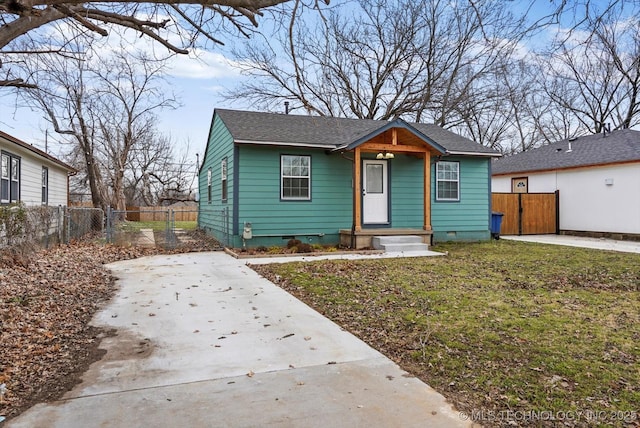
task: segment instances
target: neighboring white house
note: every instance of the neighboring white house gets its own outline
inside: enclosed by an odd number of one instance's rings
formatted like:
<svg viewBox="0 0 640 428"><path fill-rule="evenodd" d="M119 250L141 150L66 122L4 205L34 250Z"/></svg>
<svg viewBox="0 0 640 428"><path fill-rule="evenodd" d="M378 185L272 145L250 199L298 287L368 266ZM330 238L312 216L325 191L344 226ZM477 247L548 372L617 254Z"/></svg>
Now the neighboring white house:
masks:
<svg viewBox="0 0 640 428"><path fill-rule="evenodd" d="M37 205L64 206L68 205L68 177L76 172L72 167L37 148L10 135L0 131L0 204L4 205L20 201L29 206Z"/></svg>
<svg viewBox="0 0 640 428"><path fill-rule="evenodd" d="M619 130L608 133L585 136L561 141L494 161L492 167L492 193L535 193L559 191L559 230L567 232L584 232L608 235L631 235L630 237L640 237L640 132L632 130Z"/></svg>

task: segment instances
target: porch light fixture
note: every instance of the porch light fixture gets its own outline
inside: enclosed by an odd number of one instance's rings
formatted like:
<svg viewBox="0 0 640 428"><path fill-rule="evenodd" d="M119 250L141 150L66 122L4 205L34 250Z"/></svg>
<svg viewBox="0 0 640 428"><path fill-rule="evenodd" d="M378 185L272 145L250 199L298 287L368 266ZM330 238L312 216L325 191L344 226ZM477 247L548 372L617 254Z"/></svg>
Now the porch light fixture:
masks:
<svg viewBox="0 0 640 428"><path fill-rule="evenodd" d="M394 159L394 155L393 153L385 152L381 152L376 155L376 159L380 160L383 159Z"/></svg>

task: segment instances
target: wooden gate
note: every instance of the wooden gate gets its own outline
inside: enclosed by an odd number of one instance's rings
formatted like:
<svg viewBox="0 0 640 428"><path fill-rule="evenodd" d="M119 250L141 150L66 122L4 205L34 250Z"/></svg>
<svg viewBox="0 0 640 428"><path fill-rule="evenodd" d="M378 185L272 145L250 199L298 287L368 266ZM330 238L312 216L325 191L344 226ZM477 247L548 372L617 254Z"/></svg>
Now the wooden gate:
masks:
<svg viewBox="0 0 640 428"><path fill-rule="evenodd" d="M557 234L559 227L559 192L553 193L492 193L492 211L504 213L500 232L503 235Z"/></svg>

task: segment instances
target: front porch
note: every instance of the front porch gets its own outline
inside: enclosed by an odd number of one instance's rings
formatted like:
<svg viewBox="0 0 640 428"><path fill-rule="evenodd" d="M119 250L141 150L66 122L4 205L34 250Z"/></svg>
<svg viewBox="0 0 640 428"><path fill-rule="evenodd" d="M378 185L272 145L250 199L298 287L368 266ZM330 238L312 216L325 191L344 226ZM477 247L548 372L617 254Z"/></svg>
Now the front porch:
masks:
<svg viewBox="0 0 640 428"><path fill-rule="evenodd" d="M441 156L445 151L434 142L414 129L407 126L403 126L403 122L395 122L371 135L366 136L355 142L338 150L353 153L352 193L353 201L353 229L339 229L340 244L356 249L371 248L373 236L419 236L424 244L430 245L432 241L431 212L431 166L432 156ZM404 201L418 197L418 191L422 200L421 218L393 225L392 216L395 206L388 192L393 186L392 180L387 175L388 164L408 166L399 162L397 155L404 155L402 159L413 159L419 161L422 165L421 171L413 169L411 179L404 178L406 186L410 186L415 192L405 193L402 197ZM369 166L372 173L377 172L369 177ZM395 177L400 176L396 168ZM390 226L380 228L381 225Z"/></svg>
<svg viewBox="0 0 640 428"><path fill-rule="evenodd" d="M374 229L362 229L353 231L349 229L339 229L340 243L341 245L357 249L370 248L372 247L372 240L374 236L402 236L407 235L420 236L425 244L431 245L432 234L431 230L404 228L388 229L390 228L378 228Z"/></svg>

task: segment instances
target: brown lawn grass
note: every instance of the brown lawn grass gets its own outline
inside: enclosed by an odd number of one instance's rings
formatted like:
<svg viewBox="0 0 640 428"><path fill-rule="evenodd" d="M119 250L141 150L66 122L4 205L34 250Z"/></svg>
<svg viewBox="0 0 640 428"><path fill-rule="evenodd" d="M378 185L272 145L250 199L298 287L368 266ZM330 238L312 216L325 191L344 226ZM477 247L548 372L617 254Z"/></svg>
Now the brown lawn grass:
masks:
<svg viewBox="0 0 640 428"><path fill-rule="evenodd" d="M276 264L253 267L269 279L278 278L279 285L376 348L447 397L458 408L486 426L529 425L556 426L560 423L570 426L637 426L640 422L640 255L515 242L502 240L495 242L439 245L435 250L450 253L444 257ZM557 420L527 421L526 417L557 418Z"/></svg>

